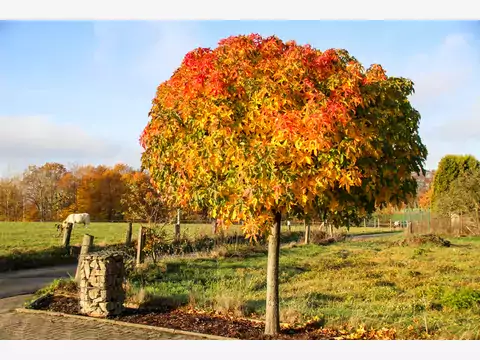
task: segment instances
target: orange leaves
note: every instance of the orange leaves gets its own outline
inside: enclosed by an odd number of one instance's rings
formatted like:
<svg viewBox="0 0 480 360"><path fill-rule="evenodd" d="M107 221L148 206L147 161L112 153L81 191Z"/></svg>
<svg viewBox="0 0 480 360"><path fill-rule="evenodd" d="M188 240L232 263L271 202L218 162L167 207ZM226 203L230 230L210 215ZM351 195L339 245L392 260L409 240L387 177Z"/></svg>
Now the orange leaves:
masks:
<svg viewBox="0 0 480 360"><path fill-rule="evenodd" d="M419 207L423 209L427 209L431 207L433 194L434 188L433 186L430 186L428 190L423 193L420 197L418 201Z"/></svg>
<svg viewBox="0 0 480 360"><path fill-rule="evenodd" d="M409 87L397 79L390 81L381 67L376 64L367 70L344 50L332 49L323 52L308 45L300 46L293 42L284 43L276 37L263 38L255 33L247 36L235 36L221 40L216 49L197 49L188 53L180 66L170 79L159 85L150 113L151 119L141 136L141 143L145 150L142 161L146 168L150 168L159 191L165 194L172 206L197 207L208 206L211 215L227 220L246 220L245 231L251 234L261 230L258 224L271 223L273 210L297 209L305 212L314 211L318 198L328 190L333 195L321 205L328 209L339 208L352 191L360 193L363 179L380 176L382 167L400 160L395 157L400 151L391 147L387 150L380 138L395 138L397 119L408 114L414 117L413 110L395 108L393 104L405 104ZM413 138L405 138L401 148L410 148ZM403 101L383 101L387 93ZM372 190L387 180L382 179L372 183ZM403 163L401 176L408 173L409 167ZM421 160L422 154L417 152L416 157ZM389 180L400 176L394 173Z"/></svg>

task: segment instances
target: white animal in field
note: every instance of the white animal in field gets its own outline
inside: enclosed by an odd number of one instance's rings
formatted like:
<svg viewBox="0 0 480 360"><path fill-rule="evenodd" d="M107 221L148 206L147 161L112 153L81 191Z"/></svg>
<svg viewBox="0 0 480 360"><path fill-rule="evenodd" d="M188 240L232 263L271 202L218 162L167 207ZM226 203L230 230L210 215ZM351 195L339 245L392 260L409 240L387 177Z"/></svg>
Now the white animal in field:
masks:
<svg viewBox="0 0 480 360"><path fill-rule="evenodd" d="M82 213L78 214L71 214L63 221L62 226L65 229L68 223L72 223L72 228L73 226L74 228L75 224L84 224L84 226L88 226L90 223L90 215L87 213Z"/></svg>
<svg viewBox="0 0 480 360"><path fill-rule="evenodd" d="M394 224L394 228L396 228L400 226L400 221L395 221Z"/></svg>

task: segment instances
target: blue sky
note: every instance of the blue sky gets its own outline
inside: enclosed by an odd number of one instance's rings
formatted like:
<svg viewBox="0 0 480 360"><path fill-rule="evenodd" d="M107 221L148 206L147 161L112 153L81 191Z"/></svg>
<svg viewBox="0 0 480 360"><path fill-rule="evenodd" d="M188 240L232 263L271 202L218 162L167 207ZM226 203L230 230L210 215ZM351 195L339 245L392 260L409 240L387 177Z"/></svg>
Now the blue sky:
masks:
<svg viewBox="0 0 480 360"><path fill-rule="evenodd" d="M480 158L480 59L480 22L402 21L392 22L344 21L136 21L40 22L0 22L0 175L18 174L29 164L41 164L47 161L57 161L67 164L111 164L125 162L135 167L139 166L141 149L137 140L147 122L151 101L159 84L170 77L187 52L196 47L215 47L219 40L230 35L256 33L267 36L274 34L285 40L295 40L301 44L307 43L322 50L334 47L346 49L366 66L379 62L392 75L408 77L415 82L416 93L411 100L422 116L421 135L429 150L427 168L435 168L440 158L447 153L470 153Z"/></svg>

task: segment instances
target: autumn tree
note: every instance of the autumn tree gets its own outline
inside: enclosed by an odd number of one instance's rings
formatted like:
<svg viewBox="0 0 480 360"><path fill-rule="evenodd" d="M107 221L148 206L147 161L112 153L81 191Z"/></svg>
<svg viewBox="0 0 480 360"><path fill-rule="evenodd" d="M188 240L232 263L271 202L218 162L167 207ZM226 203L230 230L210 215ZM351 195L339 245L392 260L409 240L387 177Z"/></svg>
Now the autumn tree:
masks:
<svg viewBox="0 0 480 360"><path fill-rule="evenodd" d="M65 219L69 214L73 213L77 213L79 208L77 198L77 193L80 183L81 179L76 176L74 171L67 171L60 179L58 185L58 195L60 203L61 210L59 214L59 219Z"/></svg>
<svg viewBox="0 0 480 360"><path fill-rule="evenodd" d="M27 170L23 173L22 185L26 201L35 207L38 218L42 221L48 221L56 219L57 215L61 208L62 199L57 190L60 179L65 175L67 171L64 165L57 163L47 163L39 167L35 165L29 166Z"/></svg>
<svg viewBox="0 0 480 360"><path fill-rule="evenodd" d="M111 168L102 165L98 166L85 166L79 172L81 179L78 187L77 194L78 209L83 212L87 212L91 215L92 219L106 221L118 220L122 219L124 210L121 203L121 199L126 190L124 181L126 174L133 170L126 165L120 164Z"/></svg>
<svg viewBox="0 0 480 360"><path fill-rule="evenodd" d="M470 155L446 155L440 160L436 174L433 183L432 206L436 211L439 210L440 200L449 190L452 183L461 175L466 171L473 170L480 168L480 162L474 157Z"/></svg>
<svg viewBox="0 0 480 360"><path fill-rule="evenodd" d="M140 220L149 222L150 223L156 223L162 218L166 216L166 210L161 200L161 197L151 183L149 175L144 171L137 171L129 174L125 179L125 191L122 197L121 202L124 209L125 218L130 221Z"/></svg>
<svg viewBox="0 0 480 360"><path fill-rule="evenodd" d="M170 207L197 210L208 208L210 217L222 219L227 227L232 221L243 220L245 235L255 238L258 233L268 236L266 334L275 335L279 330L278 282L279 260L279 240L281 219L287 213L304 219L319 214L337 226L354 222L388 203L398 204L416 195L416 183L410 174L422 172L427 152L418 133L420 114L409 104L408 97L413 91L412 81L403 78L387 77L380 65L373 65L367 70L345 50L331 49L323 52L308 45L301 46L292 41L285 43L275 37L262 38L258 35L232 37L222 40L214 50L202 48L196 49L186 55L181 65L168 80L159 85L149 114L150 120L139 139L143 147L142 164L149 172L158 190Z"/></svg>
<svg viewBox="0 0 480 360"><path fill-rule="evenodd" d="M431 207L433 191L433 187L431 187L419 197L418 204L421 209L430 209Z"/></svg>
<svg viewBox="0 0 480 360"><path fill-rule="evenodd" d="M23 194L22 190L21 183L18 178L11 178L9 179L0 179L0 220L7 221L15 221L22 220L23 216Z"/></svg>

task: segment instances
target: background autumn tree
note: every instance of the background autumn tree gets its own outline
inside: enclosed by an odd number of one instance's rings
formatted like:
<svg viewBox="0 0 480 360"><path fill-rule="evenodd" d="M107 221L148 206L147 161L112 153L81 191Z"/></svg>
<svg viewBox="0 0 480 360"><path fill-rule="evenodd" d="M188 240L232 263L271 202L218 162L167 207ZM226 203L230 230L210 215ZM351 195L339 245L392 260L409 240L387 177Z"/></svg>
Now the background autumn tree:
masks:
<svg viewBox="0 0 480 360"><path fill-rule="evenodd" d="M431 209L433 192L433 187L430 187L428 190L421 195L418 201L419 208L424 209Z"/></svg>
<svg viewBox="0 0 480 360"><path fill-rule="evenodd" d="M0 179L0 220L7 221L59 221L65 219L70 213L89 212L93 221L121 221L125 220L146 221L155 221L166 215L160 206L160 198L153 188L146 173L137 171L124 164L118 164L110 167L106 166L74 166L67 170L64 165L55 163L47 163L41 166L30 166L25 171L22 178L16 177ZM141 212L135 207L144 207Z"/></svg>
<svg viewBox="0 0 480 360"><path fill-rule="evenodd" d="M103 165L95 167L91 166L87 166L80 170L81 176L81 180L77 192L78 211L90 213L92 219L99 221L107 221L122 220L124 209L121 202L122 197L126 190L125 183L128 174L133 171L130 167L120 164L112 168Z"/></svg>
<svg viewBox="0 0 480 360"><path fill-rule="evenodd" d="M72 169L64 174L60 179L58 183L58 197L59 195L61 209L59 213L58 219L65 219L69 214L73 213L77 213L79 208L77 198L77 194L80 183L80 178L76 174L76 169Z"/></svg>
<svg viewBox="0 0 480 360"><path fill-rule="evenodd" d="M232 37L222 40L215 50L200 48L188 53L170 79L159 86L149 115L151 119L141 136L143 166L148 169L157 188L169 206L198 211L208 207L211 218L220 218L227 227L233 221L243 220L246 235L254 238L259 233L269 237L267 279L266 334L276 334L279 330L278 277L280 224L283 215L291 213L301 219L319 215L338 226L355 221L388 203L398 204L416 195L416 183L410 173L422 171L427 152L418 134L419 114L409 103L408 97L413 91L413 83L407 79L388 77L379 65L373 65L367 70L344 50L319 51L308 45L300 46L292 41L285 43L275 37L262 38L258 35Z"/></svg>
<svg viewBox="0 0 480 360"><path fill-rule="evenodd" d="M125 178L125 191L121 201L124 211L125 219L131 221L142 219L150 223L155 223L168 216L167 210L163 204L160 196L150 182L150 176L144 171L136 171L128 174Z"/></svg>
<svg viewBox="0 0 480 360"><path fill-rule="evenodd" d="M37 216L40 221L50 221L56 219L61 208L62 199L58 192L57 187L61 178L65 175L67 171L64 165L57 163L47 163L42 166L38 167L34 165L29 167L23 174L22 184L25 200L28 204L34 206Z"/></svg>
<svg viewBox="0 0 480 360"><path fill-rule="evenodd" d="M21 220L24 215L24 207L23 209L24 202L23 193L22 189L21 182L18 178L12 178L8 179L0 179L0 221L14 221Z"/></svg>

